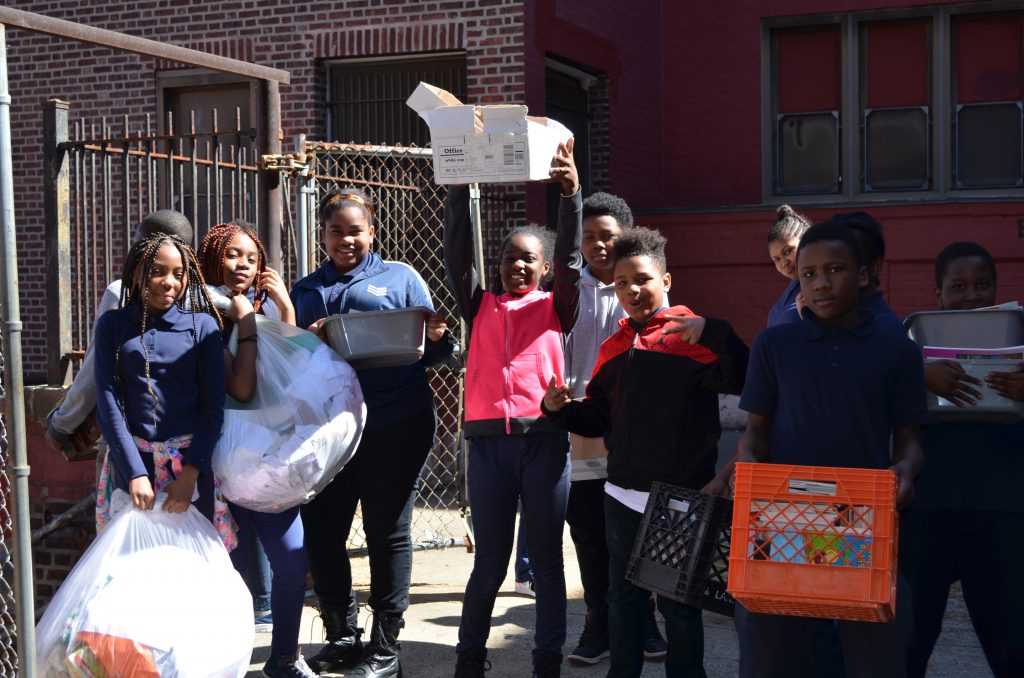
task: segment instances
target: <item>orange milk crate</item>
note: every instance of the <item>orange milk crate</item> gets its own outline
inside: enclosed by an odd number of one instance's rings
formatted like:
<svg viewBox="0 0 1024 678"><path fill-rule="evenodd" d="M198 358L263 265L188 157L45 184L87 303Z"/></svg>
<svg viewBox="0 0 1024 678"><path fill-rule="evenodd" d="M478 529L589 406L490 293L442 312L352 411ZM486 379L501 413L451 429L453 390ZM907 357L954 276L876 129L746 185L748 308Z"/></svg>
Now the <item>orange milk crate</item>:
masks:
<svg viewBox="0 0 1024 678"><path fill-rule="evenodd" d="M885 622L894 620L897 572L897 544L896 477L892 471L752 463L736 463L734 505L727 591L752 612L851 620Z"/></svg>

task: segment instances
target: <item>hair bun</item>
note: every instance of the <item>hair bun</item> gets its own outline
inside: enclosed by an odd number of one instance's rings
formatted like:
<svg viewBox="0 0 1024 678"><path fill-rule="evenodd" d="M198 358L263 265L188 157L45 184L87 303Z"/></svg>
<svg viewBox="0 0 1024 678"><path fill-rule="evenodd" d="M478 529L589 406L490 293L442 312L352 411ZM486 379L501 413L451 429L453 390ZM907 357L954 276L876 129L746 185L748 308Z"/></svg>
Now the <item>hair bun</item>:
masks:
<svg viewBox="0 0 1024 678"><path fill-rule="evenodd" d="M776 214L778 219L795 216L796 214L795 210L791 206L787 204L783 204L778 207Z"/></svg>

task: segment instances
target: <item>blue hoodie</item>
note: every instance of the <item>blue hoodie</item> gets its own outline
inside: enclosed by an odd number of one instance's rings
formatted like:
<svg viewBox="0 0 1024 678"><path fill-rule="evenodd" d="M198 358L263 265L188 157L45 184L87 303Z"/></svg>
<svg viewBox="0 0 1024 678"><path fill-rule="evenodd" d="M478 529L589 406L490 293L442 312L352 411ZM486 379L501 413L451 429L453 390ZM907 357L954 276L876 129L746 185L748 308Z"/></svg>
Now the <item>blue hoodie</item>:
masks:
<svg viewBox="0 0 1024 678"><path fill-rule="evenodd" d="M314 272L294 284L290 295L296 311L298 327L306 327L328 315L353 311L373 311L397 309L418 306L434 309L429 290L420 275L408 265L400 262L383 260L371 251L357 266L344 275L338 274L329 259ZM455 341L451 333L447 332L440 342L425 341L424 357L414 365L391 367L359 369L357 373L368 410L366 430L375 430L395 424L433 405L433 395L425 369L443 363L452 353Z"/></svg>

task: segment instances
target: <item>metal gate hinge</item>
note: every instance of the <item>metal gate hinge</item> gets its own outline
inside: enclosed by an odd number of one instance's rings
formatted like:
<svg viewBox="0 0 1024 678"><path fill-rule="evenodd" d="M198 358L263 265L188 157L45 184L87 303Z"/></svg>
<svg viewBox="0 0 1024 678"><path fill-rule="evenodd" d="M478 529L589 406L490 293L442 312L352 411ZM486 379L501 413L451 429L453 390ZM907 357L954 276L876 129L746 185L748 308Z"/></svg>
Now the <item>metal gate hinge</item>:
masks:
<svg viewBox="0 0 1024 678"><path fill-rule="evenodd" d="M304 176L308 176L310 170L308 157L305 153L297 154L285 154L283 155L267 154L261 156L261 170L281 172Z"/></svg>

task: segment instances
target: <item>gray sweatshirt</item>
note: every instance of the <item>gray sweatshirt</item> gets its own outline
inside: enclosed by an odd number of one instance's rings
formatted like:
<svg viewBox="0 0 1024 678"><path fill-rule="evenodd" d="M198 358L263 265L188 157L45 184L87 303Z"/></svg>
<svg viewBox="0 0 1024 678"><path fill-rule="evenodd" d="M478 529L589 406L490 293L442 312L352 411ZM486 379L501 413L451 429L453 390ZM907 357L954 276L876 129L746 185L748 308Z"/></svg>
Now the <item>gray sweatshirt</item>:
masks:
<svg viewBox="0 0 1024 678"><path fill-rule="evenodd" d="M616 297L614 284L604 284L592 275L587 265L582 272L580 284L579 316L566 342L565 355L566 382L572 390L574 398L583 398L597 360L600 344L619 329L619 320L627 316ZM595 453L594 446L599 446L603 450L602 441L583 439L572 435L573 455L571 477L573 481L607 478L606 450L602 456L588 456ZM586 446L590 451L587 458L579 458L580 448Z"/></svg>

